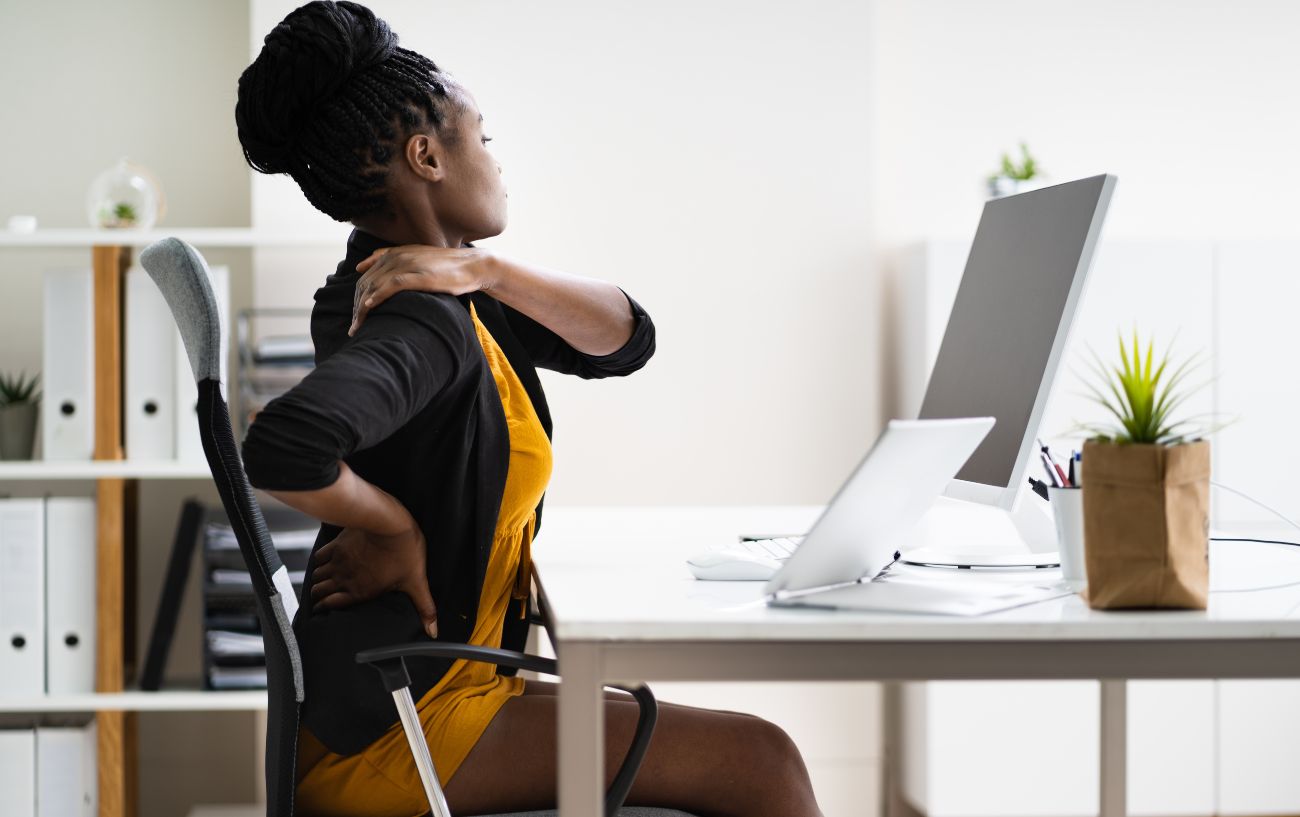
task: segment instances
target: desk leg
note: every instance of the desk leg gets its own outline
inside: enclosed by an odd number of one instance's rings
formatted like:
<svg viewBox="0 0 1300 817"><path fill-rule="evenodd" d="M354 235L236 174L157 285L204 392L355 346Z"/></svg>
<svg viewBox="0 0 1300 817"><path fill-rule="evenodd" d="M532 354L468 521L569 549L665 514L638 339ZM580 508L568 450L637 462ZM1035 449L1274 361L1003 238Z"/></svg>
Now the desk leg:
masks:
<svg viewBox="0 0 1300 817"><path fill-rule="evenodd" d="M1101 680L1100 685L1100 817L1125 817L1127 810L1126 764L1127 760L1127 719L1126 680Z"/></svg>
<svg viewBox="0 0 1300 817"><path fill-rule="evenodd" d="M558 805L562 817L602 817L604 793L604 700L601 676L601 658L598 646L582 643L561 643L558 648L561 673L558 696Z"/></svg>

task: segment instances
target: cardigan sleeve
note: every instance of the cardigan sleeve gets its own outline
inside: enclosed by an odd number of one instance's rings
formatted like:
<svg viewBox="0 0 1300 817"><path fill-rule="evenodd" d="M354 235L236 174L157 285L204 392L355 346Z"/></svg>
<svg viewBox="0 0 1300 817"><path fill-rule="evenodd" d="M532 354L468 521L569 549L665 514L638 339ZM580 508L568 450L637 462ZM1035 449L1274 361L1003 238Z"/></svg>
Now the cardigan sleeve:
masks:
<svg viewBox="0 0 1300 817"><path fill-rule="evenodd" d="M338 479L339 461L354 452L371 447L397 431L431 401L459 369L457 334L461 332L451 310L460 308L450 296L411 292L396 295L370 315L355 337L313 369L296 387L268 403L251 425L241 449L246 472L253 487L274 490L312 490L328 487Z"/></svg>
<svg viewBox="0 0 1300 817"><path fill-rule="evenodd" d="M528 316L502 303L502 309L512 330L521 341L537 366L566 374L576 375L585 379L592 379L628 375L643 367L655 353L655 327L647 311L624 291L634 318L634 327L631 337L619 350L604 356L588 355L575 349L556 333Z"/></svg>

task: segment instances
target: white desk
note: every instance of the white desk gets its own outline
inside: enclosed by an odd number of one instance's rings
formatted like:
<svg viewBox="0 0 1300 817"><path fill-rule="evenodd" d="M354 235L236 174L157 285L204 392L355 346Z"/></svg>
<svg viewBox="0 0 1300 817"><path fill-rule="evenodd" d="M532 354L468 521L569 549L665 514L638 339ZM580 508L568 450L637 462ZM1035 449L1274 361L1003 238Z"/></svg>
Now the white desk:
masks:
<svg viewBox="0 0 1300 817"><path fill-rule="evenodd" d="M732 541L739 532L785 533L807 529L818 508L547 508L534 553L541 589L552 614L563 676L559 694L559 799L562 817L600 817L603 797L603 684L651 681L756 680L856 680L1097 679L1102 681L1102 817L1121 817L1125 808L1125 679L1300 678L1300 585L1257 592L1215 594L1208 611L1095 612L1075 596L979 618L930 617L766 608L761 602L761 583L706 583L693 580L682 562L686 556L712 541ZM1235 588L1273 584L1299 554L1254 545L1215 553L1213 570Z"/></svg>

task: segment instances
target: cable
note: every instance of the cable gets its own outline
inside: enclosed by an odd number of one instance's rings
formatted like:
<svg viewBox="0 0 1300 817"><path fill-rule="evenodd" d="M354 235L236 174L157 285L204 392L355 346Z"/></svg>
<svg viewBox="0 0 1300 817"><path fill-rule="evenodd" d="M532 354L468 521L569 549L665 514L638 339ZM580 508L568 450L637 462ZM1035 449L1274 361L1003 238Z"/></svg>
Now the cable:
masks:
<svg viewBox="0 0 1300 817"><path fill-rule="evenodd" d="M1227 542L1247 542L1300 547L1300 542L1296 542L1280 540L1266 539L1243 537L1215 537L1211 536L1210 541Z"/></svg>
<svg viewBox="0 0 1300 817"><path fill-rule="evenodd" d="M1210 480L1213 486L1224 491L1231 493L1252 503L1274 515L1292 527L1300 531L1300 525L1275 509L1245 493L1216 481ZM1249 537L1215 537L1211 536L1210 541L1227 542L1249 542L1294 547L1300 547L1300 542ZM1300 585L1300 581L1293 581L1278 584L1245 588L1228 588L1209 591L1213 593L1236 593L1253 592L1284 588Z"/></svg>
<svg viewBox="0 0 1300 817"><path fill-rule="evenodd" d="M1256 499L1240 491L1213 480L1211 480L1211 484L1215 487L1236 495L1268 511L1282 520L1292 527L1300 531L1300 525L1275 509ZM1296 543L1282 542L1279 544L1294 544Z"/></svg>

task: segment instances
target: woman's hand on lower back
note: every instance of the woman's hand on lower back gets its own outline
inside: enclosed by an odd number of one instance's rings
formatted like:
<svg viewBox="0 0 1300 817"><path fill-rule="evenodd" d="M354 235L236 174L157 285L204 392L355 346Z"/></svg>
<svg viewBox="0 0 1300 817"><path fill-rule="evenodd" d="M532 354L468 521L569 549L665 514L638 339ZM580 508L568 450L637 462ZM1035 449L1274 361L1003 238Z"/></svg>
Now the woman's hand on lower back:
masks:
<svg viewBox="0 0 1300 817"><path fill-rule="evenodd" d="M353 528L344 529L339 536L316 551L311 594L313 606L320 609L337 609L375 598L389 591L403 592L411 599L429 636L437 638L437 612L428 584L426 569L426 542L418 527L412 524L409 529L398 534L382 535Z"/></svg>
<svg viewBox="0 0 1300 817"><path fill-rule="evenodd" d="M403 245L378 249L358 265L357 270L363 274L357 283L354 298L354 313L349 335L355 334L364 321L369 311L398 292L409 290L449 294L457 296L486 288L489 284L488 275L491 253L475 248L450 248L421 245Z"/></svg>

